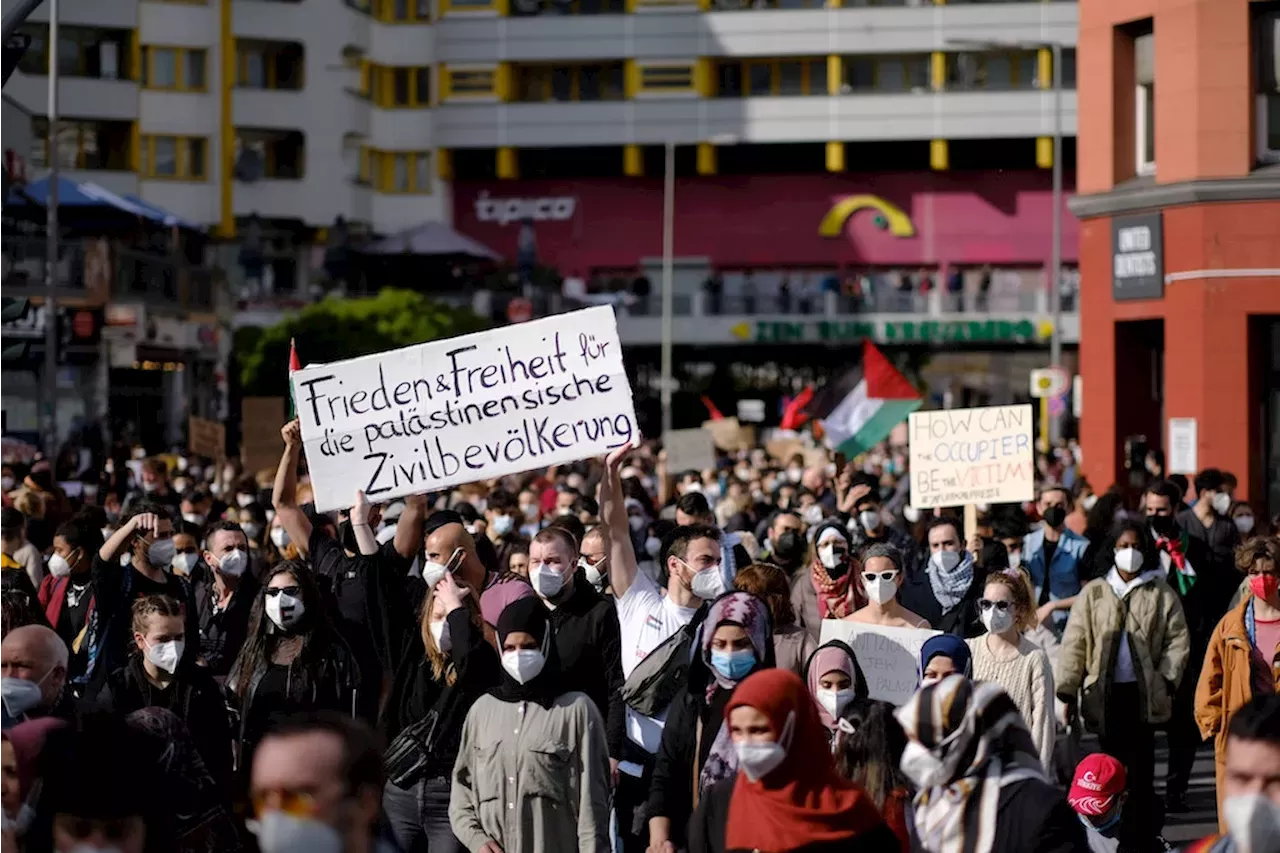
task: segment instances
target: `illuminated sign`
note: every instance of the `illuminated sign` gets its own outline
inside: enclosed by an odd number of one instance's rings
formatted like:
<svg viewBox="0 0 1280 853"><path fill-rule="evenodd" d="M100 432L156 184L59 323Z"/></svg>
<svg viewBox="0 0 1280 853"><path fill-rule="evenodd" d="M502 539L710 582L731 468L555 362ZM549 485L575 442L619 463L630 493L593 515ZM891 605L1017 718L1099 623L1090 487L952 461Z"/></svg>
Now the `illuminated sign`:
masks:
<svg viewBox="0 0 1280 853"><path fill-rule="evenodd" d="M1014 319L959 320L902 320L898 321L866 320L760 321L739 323L730 329L737 340L754 343L788 343L841 344L857 342L866 339L877 343L907 345L982 344L1047 345L1054 326L1050 320L1025 317Z"/></svg>
<svg viewBox="0 0 1280 853"><path fill-rule="evenodd" d="M835 203L822 219L819 229L820 236L831 238L841 237L848 221L857 212L867 208L874 211L873 222L878 229L887 231L895 237L907 238L916 236L915 228L908 214L895 205L877 196L864 194L845 198Z"/></svg>

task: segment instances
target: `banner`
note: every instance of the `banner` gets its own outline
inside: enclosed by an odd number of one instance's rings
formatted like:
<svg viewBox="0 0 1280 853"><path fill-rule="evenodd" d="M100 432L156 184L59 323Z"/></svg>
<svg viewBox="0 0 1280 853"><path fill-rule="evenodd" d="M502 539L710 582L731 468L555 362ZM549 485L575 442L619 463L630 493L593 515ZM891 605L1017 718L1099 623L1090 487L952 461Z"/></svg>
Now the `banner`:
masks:
<svg viewBox="0 0 1280 853"><path fill-rule="evenodd" d="M601 455L638 436L633 397L626 375L612 307L595 307L485 332L422 344L327 365L312 365L290 374L317 510L326 511L351 506L357 487L375 502Z"/></svg>
<svg viewBox="0 0 1280 853"><path fill-rule="evenodd" d="M934 630L890 627L827 619L822 621L821 643L837 640L843 641L853 649L859 665L867 680L870 698L900 706L910 699L918 687L920 650L928 639L942 632Z"/></svg>
<svg viewBox="0 0 1280 853"><path fill-rule="evenodd" d="M1034 421L1031 405L1020 405L914 412L909 416L910 504L917 509L947 506L1020 502L1034 499L1034 450L1032 436Z"/></svg>

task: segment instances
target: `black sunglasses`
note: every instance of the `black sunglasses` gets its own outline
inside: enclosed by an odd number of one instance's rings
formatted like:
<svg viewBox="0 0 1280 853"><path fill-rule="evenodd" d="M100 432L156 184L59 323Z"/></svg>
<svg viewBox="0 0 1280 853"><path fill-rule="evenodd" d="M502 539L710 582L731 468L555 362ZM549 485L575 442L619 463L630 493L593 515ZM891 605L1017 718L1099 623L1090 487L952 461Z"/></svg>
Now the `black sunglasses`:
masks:
<svg viewBox="0 0 1280 853"><path fill-rule="evenodd" d="M301 591L300 586L295 586L277 587L269 587L265 588L264 593L267 597L274 597L280 594L287 594L294 597L300 597Z"/></svg>
<svg viewBox="0 0 1280 853"><path fill-rule="evenodd" d="M1009 610L1014 604L1009 601L992 601L984 598L978 601L979 610L986 611L991 610L993 607L1002 612Z"/></svg>

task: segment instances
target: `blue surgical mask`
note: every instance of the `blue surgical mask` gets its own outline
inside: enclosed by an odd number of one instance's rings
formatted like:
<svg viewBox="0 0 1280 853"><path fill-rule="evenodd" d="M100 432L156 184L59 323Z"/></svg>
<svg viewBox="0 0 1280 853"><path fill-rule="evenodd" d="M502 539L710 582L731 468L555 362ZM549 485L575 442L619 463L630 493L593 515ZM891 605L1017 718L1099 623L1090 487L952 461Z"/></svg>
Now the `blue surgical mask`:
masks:
<svg viewBox="0 0 1280 853"><path fill-rule="evenodd" d="M743 649L734 651L720 651L712 650L711 655L711 666L728 680L736 682L746 677L756 667L756 656L753 649Z"/></svg>

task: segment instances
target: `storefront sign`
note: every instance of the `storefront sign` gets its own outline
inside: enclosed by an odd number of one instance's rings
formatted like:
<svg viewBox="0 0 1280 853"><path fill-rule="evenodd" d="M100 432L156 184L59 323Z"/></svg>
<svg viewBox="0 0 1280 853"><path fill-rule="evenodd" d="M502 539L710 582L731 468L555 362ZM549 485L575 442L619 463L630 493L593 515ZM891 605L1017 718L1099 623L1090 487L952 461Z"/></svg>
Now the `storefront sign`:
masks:
<svg viewBox="0 0 1280 853"><path fill-rule="evenodd" d="M877 343L896 344L1022 344L1047 342L1052 333L1052 321L1028 318L1013 320L936 321L931 320L869 321L818 320L808 321L761 321L737 324L731 331L736 339L757 343L852 343L867 339Z"/></svg>
<svg viewBox="0 0 1280 853"><path fill-rule="evenodd" d="M564 221L572 218L577 206L577 199L571 196L547 197L513 197L491 198L487 192L481 192L474 203L476 219L482 222L493 222L503 226L529 219L535 222L546 221Z"/></svg>
<svg viewBox="0 0 1280 853"><path fill-rule="evenodd" d="M1162 216L1159 212L1137 216L1113 217L1112 223L1113 279L1113 300L1160 299L1163 295L1163 261Z"/></svg>

